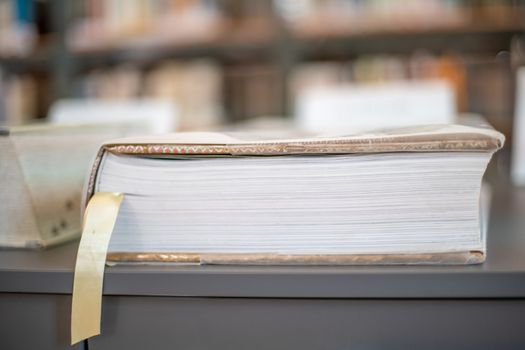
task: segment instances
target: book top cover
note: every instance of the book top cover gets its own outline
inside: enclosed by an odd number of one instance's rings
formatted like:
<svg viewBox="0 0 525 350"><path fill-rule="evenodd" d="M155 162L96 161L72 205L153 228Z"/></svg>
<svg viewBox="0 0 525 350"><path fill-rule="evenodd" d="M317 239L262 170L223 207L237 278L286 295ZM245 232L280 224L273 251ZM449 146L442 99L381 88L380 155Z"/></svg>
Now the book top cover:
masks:
<svg viewBox="0 0 525 350"><path fill-rule="evenodd" d="M493 129L487 124L479 124L475 126L456 124L442 124L377 130L361 134L345 135L303 135L287 138L273 138L268 135L260 135L249 133L227 133L195 132L181 133L144 137L129 138L114 140L105 143L103 147L107 151L118 154L167 155L187 154L196 155L266 155L358 153L447 151L494 151L500 148L504 142L504 136Z"/></svg>

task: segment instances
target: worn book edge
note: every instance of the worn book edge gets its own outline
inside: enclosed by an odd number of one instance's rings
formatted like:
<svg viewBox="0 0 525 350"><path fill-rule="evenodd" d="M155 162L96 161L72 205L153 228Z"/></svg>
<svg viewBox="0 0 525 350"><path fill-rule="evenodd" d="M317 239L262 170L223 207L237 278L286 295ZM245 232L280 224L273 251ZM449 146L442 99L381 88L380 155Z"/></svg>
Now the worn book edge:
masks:
<svg viewBox="0 0 525 350"><path fill-rule="evenodd" d="M486 259L483 251L462 251L460 252L447 252L404 254L337 254L315 255L297 255L262 253L258 254L215 254L147 252L141 253L112 252L107 254L107 262L112 263L165 263L215 265L213 264L228 265L420 265L424 264L435 265L449 265L480 264Z"/></svg>

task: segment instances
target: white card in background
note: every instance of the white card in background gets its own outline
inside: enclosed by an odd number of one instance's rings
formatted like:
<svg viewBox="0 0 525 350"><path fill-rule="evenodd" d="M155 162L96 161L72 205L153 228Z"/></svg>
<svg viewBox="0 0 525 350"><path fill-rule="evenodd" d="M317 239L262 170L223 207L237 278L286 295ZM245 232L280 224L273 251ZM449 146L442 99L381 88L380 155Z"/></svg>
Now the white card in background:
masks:
<svg viewBox="0 0 525 350"><path fill-rule="evenodd" d="M428 81L406 81L371 84L347 84L331 87L316 87L300 93L295 102L296 121L299 127L313 132L332 133L357 133L380 128L403 127L413 125L454 123L457 115L455 97L453 89L446 81L438 80Z"/></svg>
<svg viewBox="0 0 525 350"><path fill-rule="evenodd" d="M144 134L161 134L176 131L178 124L178 114L177 107L173 102L165 100L147 99L142 99L130 101L110 101L91 99L64 99L54 103L50 109L49 114L49 122L56 124L77 124L96 123L94 124L107 123L131 123L144 125Z"/></svg>
<svg viewBox="0 0 525 350"><path fill-rule="evenodd" d="M515 111L513 133L512 160L511 173L511 177L514 184L522 186L525 185L525 67L521 67L517 70L516 77L516 86Z"/></svg>

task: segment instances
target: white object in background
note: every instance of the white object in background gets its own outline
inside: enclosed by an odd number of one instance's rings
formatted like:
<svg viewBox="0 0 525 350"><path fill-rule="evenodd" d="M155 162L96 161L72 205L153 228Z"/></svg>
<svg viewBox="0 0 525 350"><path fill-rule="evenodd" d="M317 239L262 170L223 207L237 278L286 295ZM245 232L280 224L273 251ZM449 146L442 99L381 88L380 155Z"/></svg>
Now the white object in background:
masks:
<svg viewBox="0 0 525 350"><path fill-rule="evenodd" d="M66 99L55 102L51 107L49 113L49 121L54 124L82 124L91 123L95 124L106 123L138 123L143 124L146 129L143 133L158 134L176 131L178 124L178 116L177 109L174 103L166 100L153 100L145 99L126 101L110 101L90 99Z"/></svg>
<svg viewBox="0 0 525 350"><path fill-rule="evenodd" d="M402 127L414 125L454 123L456 118L456 103L453 89L446 81L438 80L412 81L392 82L377 84L346 84L332 87L314 88L301 92L297 98L295 108L298 126L309 131L327 133L358 133L380 128Z"/></svg>
<svg viewBox="0 0 525 350"><path fill-rule="evenodd" d="M516 84L515 109L513 133L512 158L511 174L512 182L516 185L525 186L525 67L521 67L517 70L516 77Z"/></svg>

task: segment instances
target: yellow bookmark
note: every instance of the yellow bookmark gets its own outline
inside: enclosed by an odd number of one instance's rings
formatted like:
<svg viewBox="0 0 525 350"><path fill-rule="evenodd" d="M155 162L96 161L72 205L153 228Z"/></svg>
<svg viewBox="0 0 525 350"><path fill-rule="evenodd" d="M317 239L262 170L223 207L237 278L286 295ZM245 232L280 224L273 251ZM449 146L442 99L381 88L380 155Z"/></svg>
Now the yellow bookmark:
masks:
<svg viewBox="0 0 525 350"><path fill-rule="evenodd" d="M71 328L71 345L88 338L100 334L101 310L103 277L107 251L110 239L124 195L119 193L96 192L90 199L84 214L83 229L81 240L78 250L75 270L72 301Z"/></svg>

